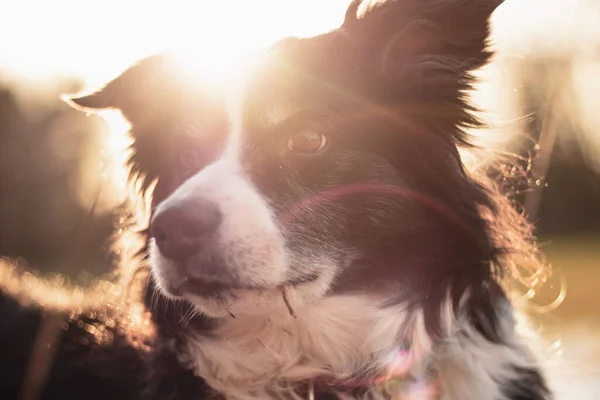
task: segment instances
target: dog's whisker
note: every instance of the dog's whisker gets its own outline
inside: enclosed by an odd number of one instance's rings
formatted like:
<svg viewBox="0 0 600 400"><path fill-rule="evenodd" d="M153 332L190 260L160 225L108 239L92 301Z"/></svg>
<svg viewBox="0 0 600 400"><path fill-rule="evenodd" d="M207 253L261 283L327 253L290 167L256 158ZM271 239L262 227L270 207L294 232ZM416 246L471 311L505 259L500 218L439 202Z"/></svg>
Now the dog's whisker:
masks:
<svg viewBox="0 0 600 400"><path fill-rule="evenodd" d="M281 289L282 297L285 304L290 314L293 318L297 318L297 316L290 303L287 294L287 286L283 286Z"/></svg>
<svg viewBox="0 0 600 400"><path fill-rule="evenodd" d="M199 312L192 307L191 306L184 314L181 318L179 322L179 324L183 327L187 326L196 315Z"/></svg>
<svg viewBox="0 0 600 400"><path fill-rule="evenodd" d="M196 316L200 314L201 313L197 310L194 310L193 308L192 312L185 325L187 326Z"/></svg>

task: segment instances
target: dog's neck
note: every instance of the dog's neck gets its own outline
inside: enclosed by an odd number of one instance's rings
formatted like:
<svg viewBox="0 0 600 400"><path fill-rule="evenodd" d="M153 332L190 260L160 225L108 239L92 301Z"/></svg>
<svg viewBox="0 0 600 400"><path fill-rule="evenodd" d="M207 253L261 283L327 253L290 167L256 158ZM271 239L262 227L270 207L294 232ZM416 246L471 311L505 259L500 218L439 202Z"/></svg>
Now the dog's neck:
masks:
<svg viewBox="0 0 600 400"><path fill-rule="evenodd" d="M414 316L409 317L403 307L382 307L381 301L367 296L339 296L325 297L313 304L303 306L295 310L295 315L280 312L264 316L239 316L223 319L211 336L191 336L187 338L181 361L201 376L216 390L233 398L272 398L273 394L293 390L302 382L310 382L316 379L352 384L360 381L360 385L375 386L377 382L365 383L370 379L377 379L388 374L393 366L398 370L398 355L403 354L402 374L415 378L419 373L422 351L405 351L401 343L417 343L420 347L429 345L428 340L416 325Z"/></svg>

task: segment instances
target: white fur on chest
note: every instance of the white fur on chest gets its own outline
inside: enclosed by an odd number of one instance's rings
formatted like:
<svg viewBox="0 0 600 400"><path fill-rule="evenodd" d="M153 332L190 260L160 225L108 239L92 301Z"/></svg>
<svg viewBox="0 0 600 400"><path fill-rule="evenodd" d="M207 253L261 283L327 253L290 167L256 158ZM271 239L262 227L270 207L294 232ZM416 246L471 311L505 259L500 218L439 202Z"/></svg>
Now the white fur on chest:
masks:
<svg viewBox="0 0 600 400"><path fill-rule="evenodd" d="M368 366L375 373L381 372L390 363L400 341L405 337L406 313L399 307L381 308L378 300L357 296L334 296L325 298L296 310L296 319L288 313L280 312L267 317L245 316L224 320L214 336L190 337L187 342L187 353L182 360L192 367L197 375L202 376L215 389L224 393L233 392L231 397L256 398L264 390L280 391L285 382L296 382L322 375L340 378L346 378ZM256 393L256 395L241 395L244 393Z"/></svg>

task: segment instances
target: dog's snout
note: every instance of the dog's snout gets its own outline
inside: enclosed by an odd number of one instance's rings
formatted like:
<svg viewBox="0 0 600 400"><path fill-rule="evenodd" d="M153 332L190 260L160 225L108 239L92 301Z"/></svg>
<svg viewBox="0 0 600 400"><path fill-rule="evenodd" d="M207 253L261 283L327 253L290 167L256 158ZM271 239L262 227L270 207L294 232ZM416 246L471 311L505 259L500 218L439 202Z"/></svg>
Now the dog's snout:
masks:
<svg viewBox="0 0 600 400"><path fill-rule="evenodd" d="M154 217L151 223L151 233L160 251L165 257L182 262L187 260L202 248L205 241L209 239L221 223L222 217L220 210L214 203L199 199L191 199L180 201L158 212Z"/></svg>

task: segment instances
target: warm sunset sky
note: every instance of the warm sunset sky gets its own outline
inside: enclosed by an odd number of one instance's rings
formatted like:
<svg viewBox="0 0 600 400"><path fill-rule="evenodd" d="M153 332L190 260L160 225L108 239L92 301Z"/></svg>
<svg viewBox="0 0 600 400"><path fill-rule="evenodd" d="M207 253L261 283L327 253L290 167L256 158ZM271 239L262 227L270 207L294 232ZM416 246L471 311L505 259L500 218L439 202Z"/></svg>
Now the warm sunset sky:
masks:
<svg viewBox="0 0 600 400"><path fill-rule="evenodd" d="M201 57L203 66L214 71L243 50L255 48L287 35L311 35L334 27L341 22L348 0L232 0L228 1L188 0L5 0L0 3L0 69L8 68L13 72L38 80L59 74L71 74L85 77L89 85L95 86L112 77L130 63L149 53L167 49L181 50L197 58ZM542 37L542 46L555 51L587 37L600 37L600 24L593 23L593 14L588 11L597 0L507 0L495 15L499 44L518 52L528 51L533 37ZM581 18L591 21L587 25ZM577 29L572 29L575 20Z"/></svg>

